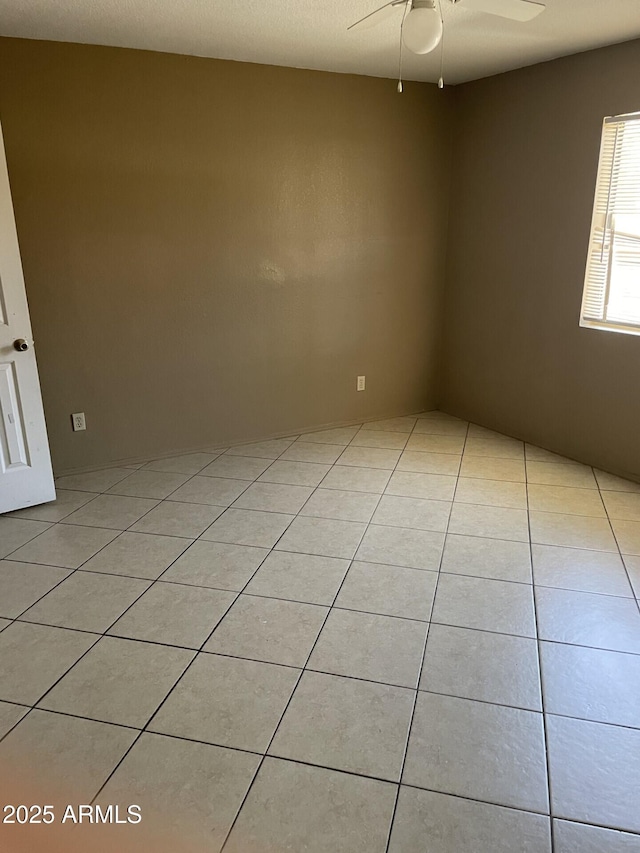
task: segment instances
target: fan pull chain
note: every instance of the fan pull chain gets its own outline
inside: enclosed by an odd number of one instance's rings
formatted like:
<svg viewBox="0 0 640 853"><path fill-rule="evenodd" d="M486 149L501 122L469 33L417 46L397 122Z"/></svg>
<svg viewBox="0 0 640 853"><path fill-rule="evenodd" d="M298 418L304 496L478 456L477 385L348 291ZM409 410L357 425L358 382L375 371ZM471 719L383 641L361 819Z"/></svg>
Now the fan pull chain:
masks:
<svg viewBox="0 0 640 853"><path fill-rule="evenodd" d="M400 95L403 91L402 71L403 55L403 29L406 15L408 10L412 4L411 2L407 2L404 9L402 19L400 30L399 57L399 62L397 91Z"/></svg>
<svg viewBox="0 0 640 853"><path fill-rule="evenodd" d="M444 87L444 43L445 37L444 18L442 4L442 0L440 0L439 5L440 16L442 25L442 35L440 45L440 74L438 82L438 88L443 91Z"/></svg>

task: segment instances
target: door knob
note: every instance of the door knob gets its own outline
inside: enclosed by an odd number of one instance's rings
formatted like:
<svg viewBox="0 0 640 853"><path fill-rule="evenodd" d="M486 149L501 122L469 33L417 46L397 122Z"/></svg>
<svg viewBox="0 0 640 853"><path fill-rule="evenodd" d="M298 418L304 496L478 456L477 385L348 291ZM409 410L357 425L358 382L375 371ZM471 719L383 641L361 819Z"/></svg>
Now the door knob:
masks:
<svg viewBox="0 0 640 853"><path fill-rule="evenodd" d="M19 338L14 341L13 347L19 352L23 352L29 349L29 343L25 339Z"/></svg>

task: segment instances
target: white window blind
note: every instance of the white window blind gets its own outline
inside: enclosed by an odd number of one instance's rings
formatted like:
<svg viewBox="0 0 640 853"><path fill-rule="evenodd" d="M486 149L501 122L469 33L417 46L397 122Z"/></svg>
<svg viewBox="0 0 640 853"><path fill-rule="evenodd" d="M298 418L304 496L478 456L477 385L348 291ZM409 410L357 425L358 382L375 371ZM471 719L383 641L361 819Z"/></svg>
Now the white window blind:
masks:
<svg viewBox="0 0 640 853"><path fill-rule="evenodd" d="M586 326L640 335L640 113L605 118L603 129L580 324Z"/></svg>

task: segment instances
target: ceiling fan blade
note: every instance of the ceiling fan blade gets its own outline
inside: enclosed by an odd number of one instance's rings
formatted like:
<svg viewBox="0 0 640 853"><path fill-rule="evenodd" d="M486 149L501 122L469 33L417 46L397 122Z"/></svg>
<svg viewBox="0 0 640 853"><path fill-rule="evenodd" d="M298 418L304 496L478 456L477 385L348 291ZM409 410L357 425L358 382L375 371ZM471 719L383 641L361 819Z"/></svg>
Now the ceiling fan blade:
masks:
<svg viewBox="0 0 640 853"><path fill-rule="evenodd" d="M461 6L472 11L478 11L523 22L532 20L545 10L545 4L534 0L458 0Z"/></svg>
<svg viewBox="0 0 640 853"><path fill-rule="evenodd" d="M409 0L390 0L390 1L349 26L347 30L357 29L360 30L375 26L393 15L394 9L398 7L406 4Z"/></svg>

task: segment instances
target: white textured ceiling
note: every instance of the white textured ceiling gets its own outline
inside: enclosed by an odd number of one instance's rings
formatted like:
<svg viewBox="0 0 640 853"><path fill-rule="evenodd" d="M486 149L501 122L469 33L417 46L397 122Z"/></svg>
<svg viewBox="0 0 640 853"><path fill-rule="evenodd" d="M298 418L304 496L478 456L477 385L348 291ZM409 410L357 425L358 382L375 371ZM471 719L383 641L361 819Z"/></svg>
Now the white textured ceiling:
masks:
<svg viewBox="0 0 640 853"><path fill-rule="evenodd" d="M375 28L347 33L347 26L379 6L384 0L0 0L0 35L128 47L278 65L388 77L397 76L401 10ZM442 0L445 23L445 79L450 83L463 82L564 55L640 37L640 0L547 0L547 9L536 20L524 24L464 9L464 0L455 6ZM439 75L439 51L420 57L405 52L404 78L435 82Z"/></svg>

